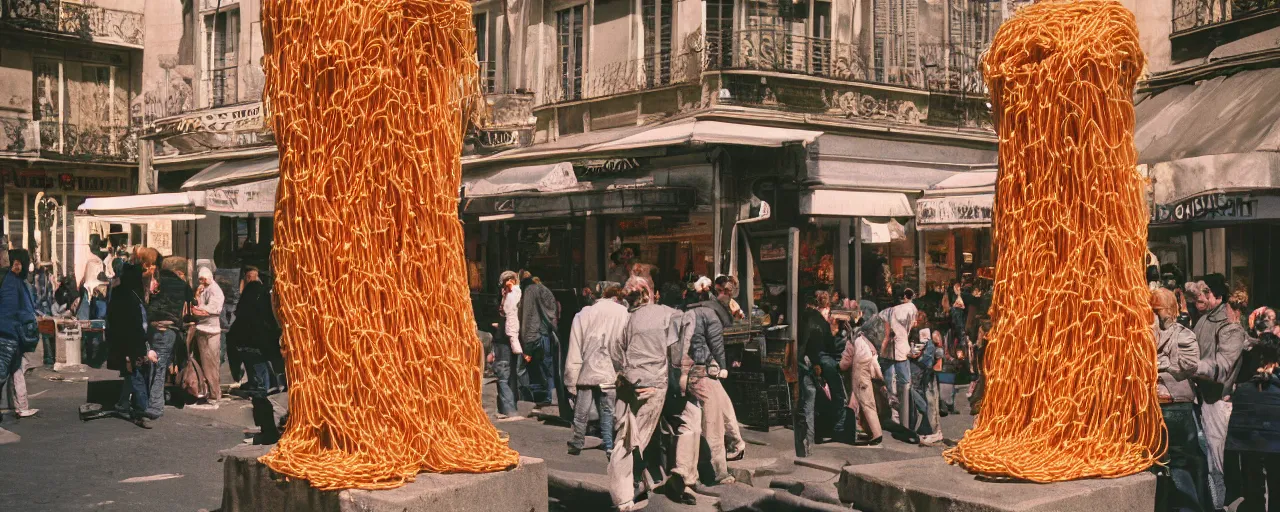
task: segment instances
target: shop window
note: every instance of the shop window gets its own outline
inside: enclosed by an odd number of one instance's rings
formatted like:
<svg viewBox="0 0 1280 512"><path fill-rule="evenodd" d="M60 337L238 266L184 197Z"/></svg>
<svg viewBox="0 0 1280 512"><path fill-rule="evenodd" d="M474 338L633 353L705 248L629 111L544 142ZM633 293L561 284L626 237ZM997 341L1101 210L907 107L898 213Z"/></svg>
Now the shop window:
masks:
<svg viewBox="0 0 1280 512"><path fill-rule="evenodd" d="M568 101L580 99L583 91L584 39L584 32L583 25L584 21L585 5L580 5L562 10L556 12L557 58L561 75L561 101Z"/></svg>
<svg viewBox="0 0 1280 512"><path fill-rule="evenodd" d="M1156 258L1160 265L1160 270L1163 280L1173 279L1179 286L1189 278L1190 263L1188 259L1189 255L1189 236L1180 228L1153 228L1149 230L1148 243L1148 249Z"/></svg>
<svg viewBox="0 0 1280 512"><path fill-rule="evenodd" d="M707 0L705 16L706 20L706 40L712 66L726 68L732 66L734 29L733 21L734 5L734 0Z"/></svg>
<svg viewBox="0 0 1280 512"><path fill-rule="evenodd" d="M714 254L713 215L709 214L691 214L687 219L655 216L617 218L614 224L614 232L607 260L609 269L606 274L606 280L617 281L624 279L631 267L637 263L643 264L658 287L668 281L677 280L685 283L692 275L714 277Z"/></svg>
<svg viewBox="0 0 1280 512"><path fill-rule="evenodd" d="M916 250L917 234L913 220L903 224L895 220L880 223L863 220L860 226L863 244L862 250L861 273L865 296L869 288L871 299L882 305L893 305L893 296L908 287L919 292L922 288L919 279Z"/></svg>
<svg viewBox="0 0 1280 512"><path fill-rule="evenodd" d="M817 227L801 231L800 248L798 265L799 277L799 285L802 289L811 288L819 288L829 290L835 289L835 268L836 240L838 236L838 225L834 227Z"/></svg>
<svg viewBox="0 0 1280 512"><path fill-rule="evenodd" d="M544 285L554 290L566 290L585 285L585 280L582 270L584 264L583 253L583 227L580 221L575 220L568 222L560 222L553 224L519 224L508 226L514 236L515 246L515 260L512 270L526 269L540 279Z"/></svg>

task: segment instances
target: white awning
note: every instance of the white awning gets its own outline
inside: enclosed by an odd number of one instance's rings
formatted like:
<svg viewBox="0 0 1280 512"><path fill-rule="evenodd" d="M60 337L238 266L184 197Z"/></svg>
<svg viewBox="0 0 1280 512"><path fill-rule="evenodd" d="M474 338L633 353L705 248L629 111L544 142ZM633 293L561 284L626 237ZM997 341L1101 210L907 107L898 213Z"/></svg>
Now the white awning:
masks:
<svg viewBox="0 0 1280 512"><path fill-rule="evenodd" d="M863 218L861 222L860 239L861 243L876 244L889 243L895 241L905 239L905 227L895 219L891 219L886 222L874 222Z"/></svg>
<svg viewBox="0 0 1280 512"><path fill-rule="evenodd" d="M912 217L913 213L910 202L905 194L893 192L880 192L845 190L814 189L802 193L800 200L800 213L806 215L816 215L858 217Z"/></svg>
<svg viewBox="0 0 1280 512"><path fill-rule="evenodd" d="M999 173L993 169L989 171L973 171L956 173L952 176L943 180L924 191L924 197L949 195L994 194L995 185Z"/></svg>
<svg viewBox="0 0 1280 512"><path fill-rule="evenodd" d="M751 125L713 121L686 121L659 126L631 136L583 148L582 152L613 151L680 145L690 143L743 145L765 147L781 147L788 144L810 144L824 132Z"/></svg>
<svg viewBox="0 0 1280 512"><path fill-rule="evenodd" d="M278 188L279 178L262 180L215 188L205 191L205 210L211 212L246 215L250 214L261 215L270 215L274 213L276 194Z"/></svg>
<svg viewBox="0 0 1280 512"><path fill-rule="evenodd" d="M279 176L279 155L271 155L254 158L222 161L215 163L204 169L184 182L181 188L185 190L203 190L225 185L275 178Z"/></svg>
<svg viewBox="0 0 1280 512"><path fill-rule="evenodd" d="M534 165L505 168L462 177L462 186L468 198L505 195L520 192L559 192L579 189L579 184L571 164L566 161L554 164Z"/></svg>
<svg viewBox="0 0 1280 512"><path fill-rule="evenodd" d="M82 213L96 217L123 216L133 217L141 215L192 214L204 206L204 192L180 192L174 193L146 194L126 196L89 198L77 209Z"/></svg>

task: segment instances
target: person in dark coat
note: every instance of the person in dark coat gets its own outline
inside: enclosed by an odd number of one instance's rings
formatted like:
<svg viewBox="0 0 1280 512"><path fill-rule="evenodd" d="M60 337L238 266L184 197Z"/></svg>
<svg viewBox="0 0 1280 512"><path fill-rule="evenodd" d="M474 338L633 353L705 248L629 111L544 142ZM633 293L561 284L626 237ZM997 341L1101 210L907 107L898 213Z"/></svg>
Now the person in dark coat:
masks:
<svg viewBox="0 0 1280 512"><path fill-rule="evenodd" d="M248 383L240 388L236 394L250 398L253 408L254 423L262 430L254 439L254 444L273 444L278 441L281 434L272 402L268 399L269 395L282 389L284 385L284 370L282 363L280 340L281 330L275 315L270 290L261 280L254 279L245 281L235 320L227 334L227 341L232 350L237 351L245 365L248 376Z"/></svg>
<svg viewBox="0 0 1280 512"><path fill-rule="evenodd" d="M802 295L806 308L799 313L796 359L799 370L799 406L794 413L795 425L794 430L796 457L808 457L811 446L815 443L815 408L818 383L823 376L820 361L822 350L832 344L831 326L819 310L828 306L829 295L824 291L811 290Z"/></svg>
<svg viewBox="0 0 1280 512"><path fill-rule="evenodd" d="M1259 338L1257 344L1248 350L1248 359L1258 364L1240 369L1241 373L1248 373L1250 378L1239 380L1231 396L1233 407L1225 442L1226 452L1238 454L1242 464L1244 481L1241 486L1245 500L1237 510L1246 511L1280 510L1280 424L1276 420L1280 415L1280 337L1266 331Z"/></svg>
<svg viewBox="0 0 1280 512"><path fill-rule="evenodd" d="M130 419L143 428L150 428L146 411L149 404L150 386L155 368L159 360L157 353L149 348L147 332L147 318L144 283L147 279L140 264L135 261L122 266L119 276L119 283L112 291L112 298L108 305L107 313L106 342L108 346L108 368L119 372L124 379L114 412L126 419Z"/></svg>

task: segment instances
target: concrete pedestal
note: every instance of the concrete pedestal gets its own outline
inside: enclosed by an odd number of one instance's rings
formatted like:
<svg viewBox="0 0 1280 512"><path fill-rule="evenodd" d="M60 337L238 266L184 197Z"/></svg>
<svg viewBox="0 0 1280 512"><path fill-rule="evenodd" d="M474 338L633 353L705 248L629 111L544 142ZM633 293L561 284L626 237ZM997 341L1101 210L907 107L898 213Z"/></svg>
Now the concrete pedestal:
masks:
<svg viewBox="0 0 1280 512"><path fill-rule="evenodd" d="M348 490L340 491L317 491L305 481L286 479L257 460L269 451L270 446L246 445L221 452L224 459L224 488L221 512L245 512L262 511L285 512L412 512L441 511L546 512L548 508L547 470L542 459L522 457L517 468L504 472L481 474L419 474L415 481L396 489L381 491Z"/></svg>
<svg viewBox="0 0 1280 512"><path fill-rule="evenodd" d="M1093 479L1047 484L982 481L960 467L948 465L940 456L921 459L844 467L837 487L841 501L852 502L855 508L869 512L910 512L941 511L988 512L1096 512L1108 511L1151 510L1155 503L1156 483L1155 476L1148 472L1117 479Z"/></svg>

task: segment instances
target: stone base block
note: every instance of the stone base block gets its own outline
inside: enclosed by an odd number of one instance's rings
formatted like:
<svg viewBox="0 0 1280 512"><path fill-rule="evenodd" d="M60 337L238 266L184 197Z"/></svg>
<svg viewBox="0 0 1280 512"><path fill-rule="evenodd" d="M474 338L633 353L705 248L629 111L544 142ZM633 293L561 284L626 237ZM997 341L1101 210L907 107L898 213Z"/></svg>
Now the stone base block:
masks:
<svg viewBox="0 0 1280 512"><path fill-rule="evenodd" d="M921 459L844 467L838 486L840 499L845 502L852 502L855 508L869 512L923 512L927 511L1000 512L1082 512L1151 510L1155 503L1156 485L1155 476L1148 472L1117 479L1095 479L1046 484L1018 482L995 482L980 480L960 467L948 465L940 456Z"/></svg>
<svg viewBox="0 0 1280 512"><path fill-rule="evenodd" d="M380 491L347 490L341 491L320 491L312 488L306 481L287 479L258 461L271 447L247 445L220 452L224 459L224 488L221 512L277 511L282 512L398 512L478 510L500 512L546 512L548 508L547 468L541 459L522 457L517 468L505 472L482 474L419 474L415 481L396 489Z"/></svg>

